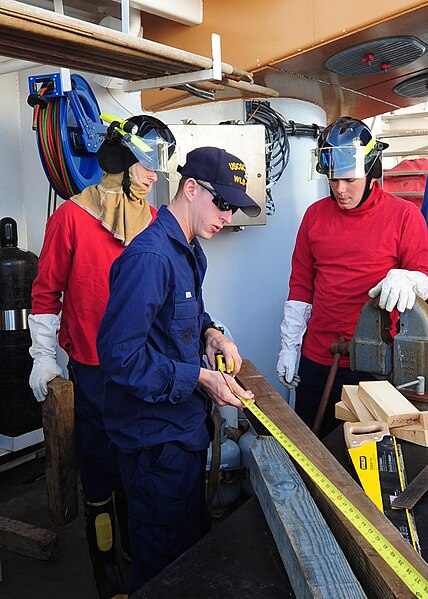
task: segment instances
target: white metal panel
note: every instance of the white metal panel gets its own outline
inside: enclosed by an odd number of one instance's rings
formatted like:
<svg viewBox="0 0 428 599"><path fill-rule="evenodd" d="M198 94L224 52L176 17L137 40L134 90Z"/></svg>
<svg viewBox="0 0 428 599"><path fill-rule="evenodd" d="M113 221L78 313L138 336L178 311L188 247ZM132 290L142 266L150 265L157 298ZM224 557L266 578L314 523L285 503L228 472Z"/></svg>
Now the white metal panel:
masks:
<svg viewBox="0 0 428 599"><path fill-rule="evenodd" d="M195 125L182 125L172 124L168 125L177 140L177 156L178 164L184 165L187 153L198 147L207 146L219 147L240 158L246 165L248 177L247 192L262 208L260 215L255 218L248 217L242 211L238 210L233 217L232 226L262 225L266 223L265 203L266 199L265 131L263 125L217 125L213 124ZM155 187L155 196L154 201L155 205L168 202L174 195L178 185L178 181L168 181L160 176Z"/></svg>

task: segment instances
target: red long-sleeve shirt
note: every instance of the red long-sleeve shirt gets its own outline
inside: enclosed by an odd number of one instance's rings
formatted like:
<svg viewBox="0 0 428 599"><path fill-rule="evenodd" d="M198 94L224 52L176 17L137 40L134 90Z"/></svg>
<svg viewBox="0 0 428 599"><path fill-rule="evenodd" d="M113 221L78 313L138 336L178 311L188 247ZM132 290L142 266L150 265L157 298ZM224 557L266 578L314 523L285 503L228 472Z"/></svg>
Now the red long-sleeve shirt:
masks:
<svg viewBox="0 0 428 599"><path fill-rule="evenodd" d="M414 204L386 193L376 181L369 197L361 206L352 210L342 210L330 196L314 203L307 209L298 232L292 260L289 299L306 302L314 305L302 346L302 355L320 364L329 365L333 362L329 347L341 336L348 340L352 338L362 306L369 300L368 291L387 275L390 269L396 268L422 272L428 275L428 230L422 215ZM349 367L349 359L342 358L340 366Z"/></svg>
<svg viewBox="0 0 428 599"><path fill-rule="evenodd" d="M106 307L109 294L109 285L108 278L111 265L125 248L96 218L72 201L68 200L55 211L48 221L43 245L39 261L39 273L34 282L32 292L32 314L59 314L62 309L59 343L69 356L79 362L89 365L98 365L98 358L96 348L96 338L100 323ZM151 207L152 221L157 211Z"/></svg>

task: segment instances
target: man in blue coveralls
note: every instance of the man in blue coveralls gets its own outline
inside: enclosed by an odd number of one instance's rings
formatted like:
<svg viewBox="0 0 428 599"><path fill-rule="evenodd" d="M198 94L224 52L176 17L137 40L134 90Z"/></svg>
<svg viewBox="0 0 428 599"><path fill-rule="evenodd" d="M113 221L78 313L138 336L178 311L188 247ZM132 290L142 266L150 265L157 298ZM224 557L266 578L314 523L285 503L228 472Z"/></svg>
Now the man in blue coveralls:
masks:
<svg viewBox="0 0 428 599"><path fill-rule="evenodd" d="M104 421L107 432L120 453L120 469L129 504L129 529L132 547L132 578L130 591L134 592L203 536L209 529L205 498L206 453L212 432L211 399L218 406L231 405L243 407L236 395L252 400L253 392L243 390L231 376L227 385L221 373L204 367L201 357L206 354L211 367L215 365L215 352L224 354L227 371L238 374L242 361L235 344L217 329L204 308L201 289L207 265L206 258L196 237L208 240L232 220L232 215L238 208L251 217L260 214L260 207L246 193L247 170L241 159L215 147L202 147L189 152L185 166L177 167L182 177L176 194L169 205L161 207L154 223L134 239L112 266L110 277L110 298L99 332L97 345L101 366L106 374Z"/></svg>

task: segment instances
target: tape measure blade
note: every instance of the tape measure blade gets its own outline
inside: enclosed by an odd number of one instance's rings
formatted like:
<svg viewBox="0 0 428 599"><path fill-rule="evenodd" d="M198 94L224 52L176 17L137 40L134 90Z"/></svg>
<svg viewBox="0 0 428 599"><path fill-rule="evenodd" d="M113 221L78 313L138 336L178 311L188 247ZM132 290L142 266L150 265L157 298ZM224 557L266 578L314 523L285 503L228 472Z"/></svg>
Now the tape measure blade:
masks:
<svg viewBox="0 0 428 599"><path fill-rule="evenodd" d="M351 502L284 433L257 405L247 400L242 400L245 405L288 452L305 471L320 489L324 492L347 519L360 533L363 537L376 551L415 596L428 599L428 580L419 572L412 565Z"/></svg>

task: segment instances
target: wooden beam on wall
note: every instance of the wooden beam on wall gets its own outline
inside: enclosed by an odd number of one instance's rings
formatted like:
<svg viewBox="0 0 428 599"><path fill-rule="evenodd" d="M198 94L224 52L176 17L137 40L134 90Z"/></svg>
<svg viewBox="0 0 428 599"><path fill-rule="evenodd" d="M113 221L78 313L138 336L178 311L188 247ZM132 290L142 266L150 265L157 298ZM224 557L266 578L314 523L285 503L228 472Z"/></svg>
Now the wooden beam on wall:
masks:
<svg viewBox="0 0 428 599"><path fill-rule="evenodd" d="M257 370L251 362L245 360L237 379L246 388L250 389L254 392L257 404L260 408L306 456L347 498L409 562L423 576L428 580L428 565L415 551L388 519L382 514L354 480L296 414L283 398ZM305 472L298 468L300 474L337 540L367 595L372 599L414 598L413 594L396 573L322 491ZM262 432L252 417L257 432Z"/></svg>

